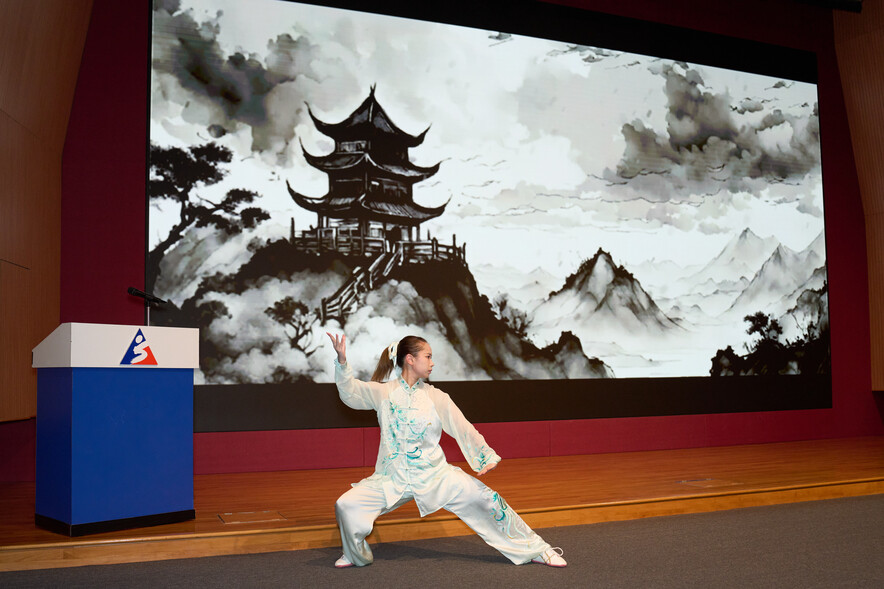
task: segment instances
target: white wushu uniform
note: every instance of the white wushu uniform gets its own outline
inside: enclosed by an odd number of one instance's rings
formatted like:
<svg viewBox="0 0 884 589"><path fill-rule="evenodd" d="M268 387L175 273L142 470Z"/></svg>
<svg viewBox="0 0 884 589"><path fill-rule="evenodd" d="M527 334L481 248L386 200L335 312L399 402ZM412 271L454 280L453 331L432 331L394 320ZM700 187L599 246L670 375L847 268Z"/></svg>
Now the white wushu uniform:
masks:
<svg viewBox="0 0 884 589"><path fill-rule="evenodd" d="M442 430L453 437L472 468L478 472L486 465L499 462L500 458L487 444L484 438L465 417L446 393L420 380L412 388L401 378L383 383L359 381L353 377L350 365L335 362L336 382L341 400L350 408L376 411L380 428L380 445L374 474L358 482L338 499L335 506L345 557L356 566L366 566L374 560L365 538L371 531L376 518L414 499L422 517L443 508L455 514L482 537L486 542L516 564L527 563L551 547L528 527L500 496L477 479L448 463L439 444Z"/></svg>

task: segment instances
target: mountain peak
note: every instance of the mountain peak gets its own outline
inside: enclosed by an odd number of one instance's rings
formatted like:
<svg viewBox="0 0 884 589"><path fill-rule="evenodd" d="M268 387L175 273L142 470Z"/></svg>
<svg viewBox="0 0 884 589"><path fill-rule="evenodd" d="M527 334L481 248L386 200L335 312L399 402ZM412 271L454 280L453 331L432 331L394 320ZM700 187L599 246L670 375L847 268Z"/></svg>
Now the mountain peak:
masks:
<svg viewBox="0 0 884 589"><path fill-rule="evenodd" d="M786 246L782 244L778 244L774 251L772 253L770 257L784 261L787 261L796 257L798 253Z"/></svg>
<svg viewBox="0 0 884 589"><path fill-rule="evenodd" d="M625 333L637 337L641 334L658 336L681 327L661 310L633 275L622 266L616 264L609 253L600 247L593 257L582 262L576 272L568 276L563 287L550 295L548 299L536 308L532 320L536 334L546 329L559 330L561 325L573 325L582 341L598 341L599 337L612 337L611 341Z"/></svg>
<svg viewBox="0 0 884 589"><path fill-rule="evenodd" d="M599 300L603 297L607 287L615 278L625 278L632 280L632 274L622 267L617 265L610 254L600 247L592 257L583 261L575 272L567 277L562 288L550 294L552 295L571 289L589 292Z"/></svg>
<svg viewBox="0 0 884 589"><path fill-rule="evenodd" d="M758 235L753 232L749 227L746 227L741 233L739 237L741 239L762 239Z"/></svg>
<svg viewBox="0 0 884 589"><path fill-rule="evenodd" d="M731 238L718 254L693 276L694 282L702 282L710 278L717 282L738 280L742 277L751 278L780 243L775 237L762 238L747 227L738 235Z"/></svg>

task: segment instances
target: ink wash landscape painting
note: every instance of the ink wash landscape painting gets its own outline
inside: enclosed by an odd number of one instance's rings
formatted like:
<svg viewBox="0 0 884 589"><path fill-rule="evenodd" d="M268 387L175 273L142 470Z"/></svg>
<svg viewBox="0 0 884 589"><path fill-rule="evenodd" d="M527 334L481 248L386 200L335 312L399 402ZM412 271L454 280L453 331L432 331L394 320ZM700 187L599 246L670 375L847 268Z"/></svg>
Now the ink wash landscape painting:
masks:
<svg viewBox="0 0 884 589"><path fill-rule="evenodd" d="M326 331L347 333L351 364L368 372L385 344L418 333L432 343L438 381L517 380L819 374L830 373L827 278L817 86L811 83L555 40L277 0L154 0L152 31L147 289L170 303L150 314L153 324L199 326L202 358L196 384L333 382Z"/></svg>

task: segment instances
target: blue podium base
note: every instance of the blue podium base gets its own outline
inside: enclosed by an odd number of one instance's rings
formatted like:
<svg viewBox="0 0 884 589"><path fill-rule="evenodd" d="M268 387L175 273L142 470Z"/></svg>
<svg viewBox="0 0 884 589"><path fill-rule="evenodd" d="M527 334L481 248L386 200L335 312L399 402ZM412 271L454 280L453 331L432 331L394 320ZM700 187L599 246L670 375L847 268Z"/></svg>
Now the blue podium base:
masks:
<svg viewBox="0 0 884 589"><path fill-rule="evenodd" d="M69 535L75 535L193 519L193 440L192 369L60 368L40 368L38 375L38 397L35 511L38 525Z"/></svg>
<svg viewBox="0 0 884 589"><path fill-rule="evenodd" d="M181 511L104 521L79 524L70 524L35 513L35 525L52 532L72 537L134 528L155 526L191 520L195 518L195 509Z"/></svg>

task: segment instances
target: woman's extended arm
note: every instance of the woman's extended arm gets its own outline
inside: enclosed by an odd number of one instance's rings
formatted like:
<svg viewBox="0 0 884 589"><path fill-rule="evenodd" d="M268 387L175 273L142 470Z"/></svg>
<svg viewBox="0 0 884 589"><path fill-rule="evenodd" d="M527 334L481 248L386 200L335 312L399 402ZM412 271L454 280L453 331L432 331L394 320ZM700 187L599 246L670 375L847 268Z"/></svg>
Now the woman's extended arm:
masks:
<svg viewBox="0 0 884 589"><path fill-rule="evenodd" d="M340 399L349 407L360 410L377 409L384 395L384 387L381 383L360 381L353 377L352 370L346 360L346 336L342 334L340 336L327 333L337 354L335 365L335 379Z"/></svg>
<svg viewBox="0 0 884 589"><path fill-rule="evenodd" d="M466 418L447 394L435 388L431 388L431 396L444 431L453 437L457 442L463 454L473 470L477 472L480 476L497 466L501 459L499 455L487 444L484 438Z"/></svg>

